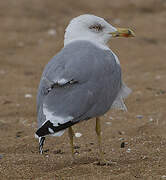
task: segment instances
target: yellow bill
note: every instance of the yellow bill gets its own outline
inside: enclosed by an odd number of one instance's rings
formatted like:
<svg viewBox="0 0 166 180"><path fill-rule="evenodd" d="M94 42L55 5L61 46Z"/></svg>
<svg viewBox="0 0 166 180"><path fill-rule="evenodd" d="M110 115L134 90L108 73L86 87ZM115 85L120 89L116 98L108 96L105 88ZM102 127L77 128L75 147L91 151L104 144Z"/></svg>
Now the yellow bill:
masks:
<svg viewBox="0 0 166 180"><path fill-rule="evenodd" d="M109 34L113 35L111 36L114 37L134 37L135 35L135 34L131 29L125 28L115 28L118 30Z"/></svg>

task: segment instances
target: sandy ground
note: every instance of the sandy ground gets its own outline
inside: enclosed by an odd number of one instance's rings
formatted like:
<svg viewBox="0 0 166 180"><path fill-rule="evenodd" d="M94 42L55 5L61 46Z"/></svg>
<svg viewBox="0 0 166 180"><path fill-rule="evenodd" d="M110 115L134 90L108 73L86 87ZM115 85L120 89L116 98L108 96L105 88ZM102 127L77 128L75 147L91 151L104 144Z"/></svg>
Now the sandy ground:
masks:
<svg viewBox="0 0 166 180"><path fill-rule="evenodd" d="M0 179L29 179L44 180L48 179L85 180L155 180L166 179L166 80L166 58L165 54L166 50L166 0L101 0L67 1L49 0L45 1L37 0L6 0L0 2ZM50 58L56 54L63 46L63 38L64 30L70 19L83 13L91 13L105 18L115 26L124 27L129 27L135 30L137 37L132 39L113 39L109 44L111 48L119 57L123 70L123 77L128 86L132 88L133 92L126 102L128 109L127 113L119 111L110 111L107 115L103 117L102 126L102 131L104 155L107 160L113 163L109 166L99 166L95 163L98 159L98 153L96 136L95 131L95 121L91 120L74 126L74 131L82 134L81 138L75 138L76 151L74 163L72 160L67 132L61 138L48 138L44 147L45 151L44 155L38 155L38 141L34 137L34 133L37 127L36 118L36 94L38 85L43 68ZM123 141L125 144L124 148L120 148Z"/></svg>

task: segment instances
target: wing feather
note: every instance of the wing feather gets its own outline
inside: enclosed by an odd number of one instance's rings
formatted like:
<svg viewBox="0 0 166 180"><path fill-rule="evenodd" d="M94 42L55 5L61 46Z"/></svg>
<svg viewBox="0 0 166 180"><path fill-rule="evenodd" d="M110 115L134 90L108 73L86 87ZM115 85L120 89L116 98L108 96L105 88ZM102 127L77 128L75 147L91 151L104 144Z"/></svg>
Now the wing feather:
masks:
<svg viewBox="0 0 166 180"><path fill-rule="evenodd" d="M107 110L108 111L116 97L120 89L121 83L121 70L119 64L117 64L112 52L107 52L102 50L90 43L80 42L82 43L75 43L67 46L49 62L44 70L39 87L37 99L38 120L38 124L39 128L43 134L43 135L55 133L58 133L57 128L61 127L60 132L67 127L66 123L73 124L82 120L88 119L95 116L104 114ZM48 130L42 130L43 128ZM41 137L42 133L39 133Z"/></svg>

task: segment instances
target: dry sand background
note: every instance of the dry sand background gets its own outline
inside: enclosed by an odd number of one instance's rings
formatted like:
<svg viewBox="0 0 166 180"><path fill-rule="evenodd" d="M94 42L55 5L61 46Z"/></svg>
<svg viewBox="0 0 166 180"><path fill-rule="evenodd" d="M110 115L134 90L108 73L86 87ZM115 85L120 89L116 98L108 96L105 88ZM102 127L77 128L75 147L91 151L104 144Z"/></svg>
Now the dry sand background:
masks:
<svg viewBox="0 0 166 180"><path fill-rule="evenodd" d="M64 1L52 0L43 1L39 0L1 0L0 3L0 179L31 179L44 180L48 179L101 180L157 180L166 178L166 71L166 0L91 0L76 1L68 0ZM56 54L63 46L63 36L64 30L70 19L83 13L91 13L105 18L115 26L126 27L130 27L135 30L137 37L132 39L114 39L110 42L110 46L115 53L119 56L123 70L124 79L128 86L132 88L133 92L126 102L129 111L126 113L119 111L110 111L103 119L102 129L103 131L103 147L105 154L105 158L112 161L112 166L97 166L95 163L98 157L96 135L94 129L94 120L93 120L74 126L74 130L83 134L80 138L75 138L76 150L77 152L74 164L71 157L70 148L66 132L61 138L48 138L44 147L46 151L43 156L38 154L38 141L33 137L37 126L36 121L36 96L37 88L43 68L50 58ZM32 94L31 98L25 98L25 94ZM126 143L124 148L119 148L122 142ZM56 31L56 35L51 35L54 34L54 28Z"/></svg>

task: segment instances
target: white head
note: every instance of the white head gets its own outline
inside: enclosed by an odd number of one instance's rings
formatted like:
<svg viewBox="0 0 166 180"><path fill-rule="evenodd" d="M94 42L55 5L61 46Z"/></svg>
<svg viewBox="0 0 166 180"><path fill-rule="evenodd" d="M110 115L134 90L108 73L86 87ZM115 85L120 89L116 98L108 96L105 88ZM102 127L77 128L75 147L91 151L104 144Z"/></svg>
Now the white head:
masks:
<svg viewBox="0 0 166 180"><path fill-rule="evenodd" d="M71 20L69 24L66 29L65 34L64 45L65 45L75 40L86 40L94 42L106 46L106 44L111 37L124 36L128 34L128 37L132 35L133 36L134 35L132 31L128 29L124 29L116 28L111 25L102 18L92 15L86 14L85 15L81 15ZM122 35L122 31L123 29L123 33Z"/></svg>

